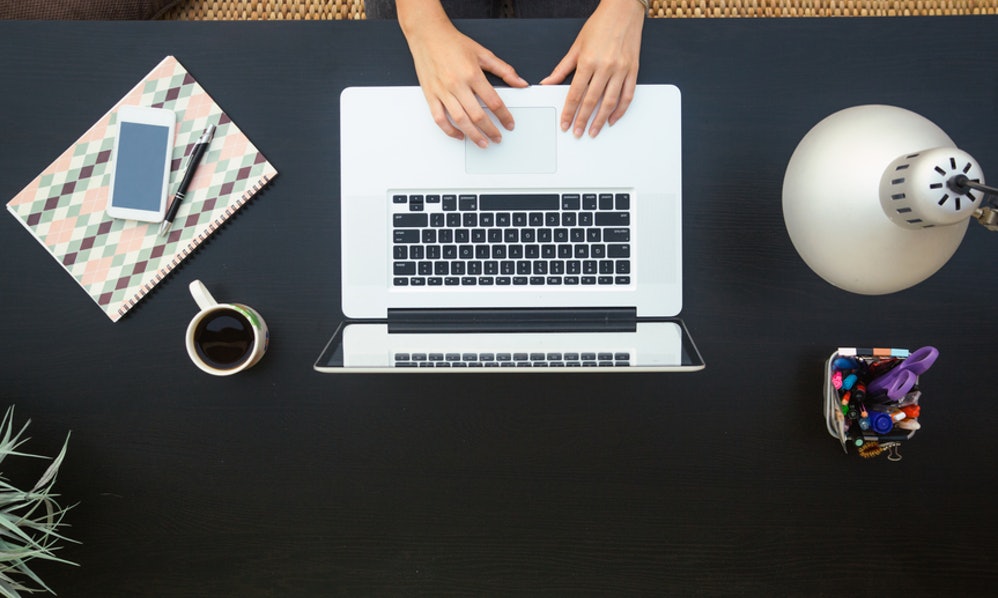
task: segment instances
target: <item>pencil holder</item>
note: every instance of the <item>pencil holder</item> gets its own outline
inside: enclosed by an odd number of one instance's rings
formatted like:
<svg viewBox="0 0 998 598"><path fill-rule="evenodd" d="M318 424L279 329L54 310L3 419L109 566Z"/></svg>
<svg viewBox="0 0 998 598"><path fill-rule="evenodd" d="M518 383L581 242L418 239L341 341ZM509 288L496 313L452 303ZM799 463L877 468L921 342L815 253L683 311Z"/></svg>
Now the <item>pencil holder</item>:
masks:
<svg viewBox="0 0 998 598"><path fill-rule="evenodd" d="M829 434L839 440L844 452L849 453L851 448L862 457L869 458L886 453L889 460L897 461L901 459L899 448L902 442L912 438L921 425L919 421L921 391L918 378L936 361L939 352L933 347L923 347L913 352L900 348L840 348L831 354L825 365L824 380L824 414Z"/></svg>

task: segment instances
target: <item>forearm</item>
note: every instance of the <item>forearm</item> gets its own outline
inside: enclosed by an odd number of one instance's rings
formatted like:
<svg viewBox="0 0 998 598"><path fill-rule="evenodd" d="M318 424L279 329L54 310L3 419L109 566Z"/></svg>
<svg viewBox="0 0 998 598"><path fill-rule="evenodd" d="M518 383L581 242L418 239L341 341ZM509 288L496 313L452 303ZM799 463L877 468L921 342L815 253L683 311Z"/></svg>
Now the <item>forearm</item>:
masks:
<svg viewBox="0 0 998 598"><path fill-rule="evenodd" d="M425 29L429 26L445 24L450 22L439 0L397 0L396 4L399 23L404 35L408 38L413 34Z"/></svg>
<svg viewBox="0 0 998 598"><path fill-rule="evenodd" d="M600 7L606 6L616 11L622 11L626 13L640 14L642 17L647 15L649 8L649 0L601 0Z"/></svg>

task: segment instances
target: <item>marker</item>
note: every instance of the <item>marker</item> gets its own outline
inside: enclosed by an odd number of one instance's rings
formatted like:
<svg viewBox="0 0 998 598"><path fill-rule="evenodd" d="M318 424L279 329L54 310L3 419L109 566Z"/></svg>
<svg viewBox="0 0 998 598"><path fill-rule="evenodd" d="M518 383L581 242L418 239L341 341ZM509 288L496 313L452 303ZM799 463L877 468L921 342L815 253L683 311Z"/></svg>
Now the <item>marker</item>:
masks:
<svg viewBox="0 0 998 598"><path fill-rule="evenodd" d="M192 179L201 160L214 135L215 125L209 125L197 141L190 155L185 173L159 231L161 236L166 234L170 227L178 211L180 205L184 198Z"/></svg>

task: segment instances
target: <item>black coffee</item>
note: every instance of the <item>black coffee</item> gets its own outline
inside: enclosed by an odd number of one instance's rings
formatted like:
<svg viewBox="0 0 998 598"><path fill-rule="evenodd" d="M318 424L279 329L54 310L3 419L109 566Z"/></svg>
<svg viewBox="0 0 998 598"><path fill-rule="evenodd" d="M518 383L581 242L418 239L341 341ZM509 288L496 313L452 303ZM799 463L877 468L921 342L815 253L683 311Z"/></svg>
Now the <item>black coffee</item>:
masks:
<svg viewBox="0 0 998 598"><path fill-rule="evenodd" d="M219 369L231 369L239 366L249 358L254 344L254 333L251 325L245 316L233 310L219 310L207 316L199 322L194 334L194 342L197 354L209 366Z"/></svg>

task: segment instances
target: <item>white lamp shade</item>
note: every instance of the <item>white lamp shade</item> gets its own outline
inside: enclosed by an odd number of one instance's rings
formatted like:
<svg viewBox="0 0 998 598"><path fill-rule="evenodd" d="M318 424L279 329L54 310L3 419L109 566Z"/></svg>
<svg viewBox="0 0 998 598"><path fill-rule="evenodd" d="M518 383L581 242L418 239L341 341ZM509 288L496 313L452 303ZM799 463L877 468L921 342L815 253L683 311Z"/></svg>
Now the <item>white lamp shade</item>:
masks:
<svg viewBox="0 0 998 598"><path fill-rule="evenodd" d="M785 223L794 246L807 265L829 283L851 292L874 295L890 293L910 287L930 277L950 259L962 240L968 225L970 215L951 225L922 228L906 228L891 221L881 204L880 187L885 171L897 158L934 148L954 148L955 144L938 126L916 113L892 106L869 105L849 108L830 115L815 126L802 140L791 157L785 176L783 190L783 208Z"/></svg>

